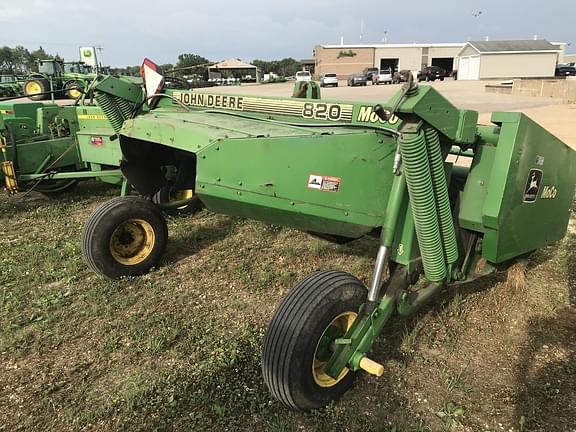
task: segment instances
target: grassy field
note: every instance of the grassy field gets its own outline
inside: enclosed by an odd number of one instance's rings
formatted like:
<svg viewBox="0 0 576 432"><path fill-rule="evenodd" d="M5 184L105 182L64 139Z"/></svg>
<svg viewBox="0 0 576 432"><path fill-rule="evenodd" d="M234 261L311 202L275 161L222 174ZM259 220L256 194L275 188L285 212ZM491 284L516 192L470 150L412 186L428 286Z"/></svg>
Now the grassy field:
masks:
<svg viewBox="0 0 576 432"><path fill-rule="evenodd" d="M193 218L169 219L170 241L163 265L143 277L112 282L98 279L81 260L79 240L84 220L94 208L117 193L99 184L85 184L75 193L52 201L37 194L0 200L0 431L200 431L204 430L307 431L576 431L576 229L572 224L565 240L531 255L524 285L512 287L501 274L445 292L433 305L408 320L395 319L377 342L371 357L385 364L386 371L382 379L359 374L355 388L339 402L323 410L305 415L288 411L271 399L260 375L260 352L266 325L283 295L301 278L316 269L343 269L368 282L377 246L375 240L359 240L344 246L333 245L296 231L242 219L201 212Z"/></svg>

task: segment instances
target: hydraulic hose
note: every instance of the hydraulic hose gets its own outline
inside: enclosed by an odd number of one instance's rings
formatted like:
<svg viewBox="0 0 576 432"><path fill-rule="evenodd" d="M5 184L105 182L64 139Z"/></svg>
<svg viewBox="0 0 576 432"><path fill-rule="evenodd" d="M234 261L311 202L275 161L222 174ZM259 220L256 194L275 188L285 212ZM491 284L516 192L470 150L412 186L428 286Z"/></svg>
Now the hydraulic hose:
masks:
<svg viewBox="0 0 576 432"><path fill-rule="evenodd" d="M446 263L440 231L432 181L432 176L428 160L426 140L423 130L416 134L402 134L399 139L399 144L410 201L414 219L416 233L420 249L425 275L430 282L442 282L446 276Z"/></svg>
<svg viewBox="0 0 576 432"><path fill-rule="evenodd" d="M424 131L432 180L432 184L438 212L438 217L442 242L446 261L449 266L457 261L458 257L458 251L450 204L447 184L444 167L444 163L440 146L440 141L438 133L433 127L425 126Z"/></svg>

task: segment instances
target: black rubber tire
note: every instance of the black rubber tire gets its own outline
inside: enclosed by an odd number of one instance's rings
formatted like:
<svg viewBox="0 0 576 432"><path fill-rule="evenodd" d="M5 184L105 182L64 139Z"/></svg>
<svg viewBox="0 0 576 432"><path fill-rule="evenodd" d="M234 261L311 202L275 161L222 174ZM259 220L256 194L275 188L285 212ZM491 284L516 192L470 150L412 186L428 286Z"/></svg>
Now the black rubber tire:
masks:
<svg viewBox="0 0 576 432"><path fill-rule="evenodd" d="M49 95L40 94L36 95L30 95L27 89L28 84L33 82L37 84L41 89L40 93L45 93L50 91L50 84L47 79L43 78L38 78L34 77L27 80L23 86L24 94L31 100L35 101L39 101L44 100L49 98Z"/></svg>
<svg viewBox="0 0 576 432"><path fill-rule="evenodd" d="M189 203L183 206L175 208L170 208L162 207L163 204L169 204L171 201L171 196L173 188L170 186L163 186L157 193L152 196L152 201L154 204L159 205L161 209L165 214L173 216L181 215L192 214L200 210L204 207L201 201L197 195L193 196L189 202Z"/></svg>
<svg viewBox="0 0 576 432"><path fill-rule="evenodd" d="M115 279L125 276L137 276L145 273L158 264L165 251L168 237L168 232L166 222L162 213L151 201L139 197L127 196L113 198L96 209L86 221L82 235L81 248L83 257L88 266L98 274L106 278ZM110 241L115 230L123 223L132 219L139 219L148 223L152 228L154 235L154 242L151 250L144 260L133 265L127 265L118 261L112 254L110 247Z"/></svg>
<svg viewBox="0 0 576 432"><path fill-rule="evenodd" d="M286 407L301 411L308 411L320 408L339 398L352 386L355 374L350 372L332 387L321 387L315 381L312 370L315 351L323 332L335 318L345 312L358 312L359 307L366 300L366 288L363 283L350 274L339 271L321 271L310 274L289 292L275 312L265 335L262 362L262 371L264 380L273 396Z"/></svg>
<svg viewBox="0 0 576 432"><path fill-rule="evenodd" d="M71 179L69 180L46 180L42 181L35 186L34 190L48 196L54 197L71 191L75 189L78 183L78 179Z"/></svg>
<svg viewBox="0 0 576 432"><path fill-rule="evenodd" d="M66 97L66 98L76 100L81 98L84 91L84 86L82 82L78 81L71 81L65 84L64 93ZM80 92L76 97L73 93L75 89L76 90Z"/></svg>

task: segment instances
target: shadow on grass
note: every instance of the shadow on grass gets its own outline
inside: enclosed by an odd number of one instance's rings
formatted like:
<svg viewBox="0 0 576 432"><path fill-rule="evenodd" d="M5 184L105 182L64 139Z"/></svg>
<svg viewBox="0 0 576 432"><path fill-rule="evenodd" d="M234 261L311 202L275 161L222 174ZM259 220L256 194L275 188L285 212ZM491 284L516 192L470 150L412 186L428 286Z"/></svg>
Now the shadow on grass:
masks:
<svg viewBox="0 0 576 432"><path fill-rule="evenodd" d="M120 195L120 187L99 181L88 181L81 182L72 190L66 192L50 194L45 194L34 191L28 193L24 191L12 196L7 196L0 200L0 216L16 216L21 213L30 211L42 206L51 205L58 203L64 205L97 197L112 197Z"/></svg>
<svg viewBox="0 0 576 432"><path fill-rule="evenodd" d="M215 223L210 225L194 226L189 230L183 233L176 233L170 238L166 252L164 256L164 261L169 262L177 262L206 248L213 244L222 240L232 233L235 226L238 222L238 218L227 216L216 218ZM201 215L193 216L191 215L186 218L198 218L202 217ZM183 216L175 219L184 221Z"/></svg>
<svg viewBox="0 0 576 432"><path fill-rule="evenodd" d="M570 304L559 311L554 317L543 319L534 319L529 324L525 345L520 357L517 374L518 394L516 409L516 416L520 430L531 431L561 432L573 429L576 416L576 244L576 235L570 233L566 249L569 255L567 265L568 285L571 289Z"/></svg>

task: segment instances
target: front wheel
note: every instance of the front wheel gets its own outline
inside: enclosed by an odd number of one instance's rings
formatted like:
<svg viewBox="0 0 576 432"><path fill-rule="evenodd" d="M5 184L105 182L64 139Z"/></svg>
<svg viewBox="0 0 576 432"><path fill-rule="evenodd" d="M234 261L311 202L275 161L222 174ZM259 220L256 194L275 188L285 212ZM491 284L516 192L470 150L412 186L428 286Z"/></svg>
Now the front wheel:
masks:
<svg viewBox="0 0 576 432"><path fill-rule="evenodd" d="M160 210L151 202L142 198L129 196L114 198L102 205L93 212L86 222L82 235L81 250L86 263L98 274L107 278L116 279L125 276L134 276L144 274L154 266L158 264L166 248L168 233L166 222Z"/></svg>
<svg viewBox="0 0 576 432"><path fill-rule="evenodd" d="M289 408L302 411L307 411L323 407L332 401L338 399L352 386L355 374L346 368L336 379L330 376L323 370L332 353L333 342L345 335L356 318L360 306L366 299L366 289L363 283L348 273L337 271L323 271L313 273L304 279L288 293L276 311L270 323L265 336L262 360L262 370L265 383L275 398Z"/></svg>

